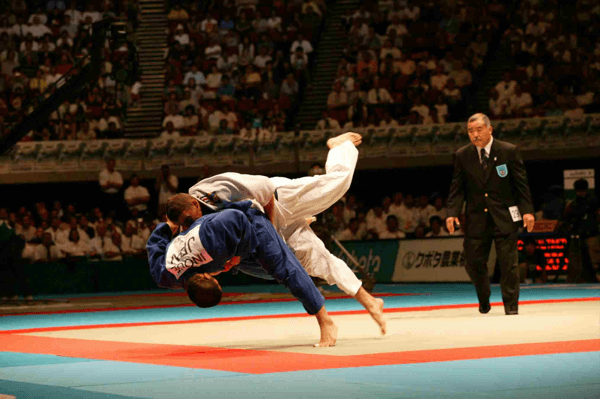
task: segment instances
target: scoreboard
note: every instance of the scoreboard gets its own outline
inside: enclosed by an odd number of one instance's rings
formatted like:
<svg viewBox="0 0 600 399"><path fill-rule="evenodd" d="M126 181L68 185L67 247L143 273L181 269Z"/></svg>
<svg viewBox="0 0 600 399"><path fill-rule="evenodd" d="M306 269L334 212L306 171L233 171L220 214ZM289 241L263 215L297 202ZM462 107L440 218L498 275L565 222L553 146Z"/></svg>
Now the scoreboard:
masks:
<svg viewBox="0 0 600 399"><path fill-rule="evenodd" d="M552 236L530 235L528 237L534 240L536 249L540 254L544 264L536 265L536 268L539 272L545 269L547 273L554 272L553 274L561 274L567 271L569 267L569 260L567 256L568 243L568 239L565 237L553 235ZM524 251L524 240L519 237L517 244L518 251Z"/></svg>

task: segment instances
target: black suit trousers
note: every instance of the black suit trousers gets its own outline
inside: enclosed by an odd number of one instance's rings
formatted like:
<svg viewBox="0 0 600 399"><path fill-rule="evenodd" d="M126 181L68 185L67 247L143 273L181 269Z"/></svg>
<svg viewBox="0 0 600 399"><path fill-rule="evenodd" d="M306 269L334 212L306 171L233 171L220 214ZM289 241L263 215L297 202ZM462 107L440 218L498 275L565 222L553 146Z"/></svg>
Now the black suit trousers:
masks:
<svg viewBox="0 0 600 399"><path fill-rule="evenodd" d="M466 270L470 278L476 289L477 295L480 303L485 303L489 301L491 292L487 266L492 243L495 242L496 253L500 268L501 278L501 289L504 306L506 311L511 310L518 310L519 286L519 269L516 261L517 241L517 232L506 235L501 233L496 227L490 214L488 218L486 233L481 237L474 238L466 236L464 242L464 246L467 264Z"/></svg>

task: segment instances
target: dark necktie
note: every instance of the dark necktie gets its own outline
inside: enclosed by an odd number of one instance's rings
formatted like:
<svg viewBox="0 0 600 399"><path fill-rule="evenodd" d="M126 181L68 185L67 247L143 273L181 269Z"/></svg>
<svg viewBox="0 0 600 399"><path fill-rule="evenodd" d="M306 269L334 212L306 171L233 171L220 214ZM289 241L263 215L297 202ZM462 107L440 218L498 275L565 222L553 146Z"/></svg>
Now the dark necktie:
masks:
<svg viewBox="0 0 600 399"><path fill-rule="evenodd" d="M480 151L481 155L481 163L484 171L486 170L489 164L489 158L484 148L483 147Z"/></svg>

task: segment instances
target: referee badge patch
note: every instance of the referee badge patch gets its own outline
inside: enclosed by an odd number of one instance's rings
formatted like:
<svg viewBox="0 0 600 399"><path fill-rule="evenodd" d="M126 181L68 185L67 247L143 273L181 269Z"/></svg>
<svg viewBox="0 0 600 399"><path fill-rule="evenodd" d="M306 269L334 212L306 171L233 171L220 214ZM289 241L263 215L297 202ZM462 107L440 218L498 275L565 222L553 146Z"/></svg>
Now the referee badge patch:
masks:
<svg viewBox="0 0 600 399"><path fill-rule="evenodd" d="M507 165L505 164L503 164L496 167L499 177L503 178L507 176L508 172Z"/></svg>

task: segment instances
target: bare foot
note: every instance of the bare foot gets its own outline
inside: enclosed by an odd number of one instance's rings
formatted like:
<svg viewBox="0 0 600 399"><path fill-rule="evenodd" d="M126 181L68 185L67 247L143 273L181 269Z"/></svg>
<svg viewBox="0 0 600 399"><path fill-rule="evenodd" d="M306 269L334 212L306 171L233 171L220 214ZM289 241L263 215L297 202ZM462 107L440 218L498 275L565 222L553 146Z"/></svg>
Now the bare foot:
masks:
<svg viewBox="0 0 600 399"><path fill-rule="evenodd" d="M356 147L362 143L362 136L357 133L349 132L340 135L336 137L331 138L327 141L327 145L330 150L342 144L346 141L351 141Z"/></svg>
<svg viewBox="0 0 600 399"><path fill-rule="evenodd" d="M371 309L367 309L372 317L376 322L380 326L382 335L385 335L387 331L387 327L386 322L383 315L384 300L380 298L374 298L375 305Z"/></svg>
<svg viewBox="0 0 600 399"><path fill-rule="evenodd" d="M321 334L321 338L319 343L314 345L316 347L327 347L334 346L337 340L338 328L332 321L331 323L327 323L320 326Z"/></svg>

